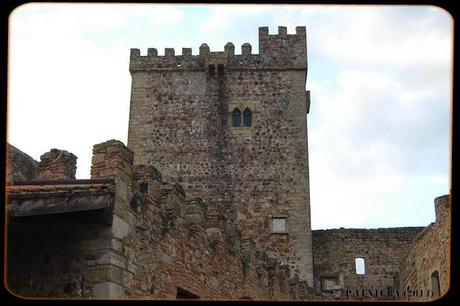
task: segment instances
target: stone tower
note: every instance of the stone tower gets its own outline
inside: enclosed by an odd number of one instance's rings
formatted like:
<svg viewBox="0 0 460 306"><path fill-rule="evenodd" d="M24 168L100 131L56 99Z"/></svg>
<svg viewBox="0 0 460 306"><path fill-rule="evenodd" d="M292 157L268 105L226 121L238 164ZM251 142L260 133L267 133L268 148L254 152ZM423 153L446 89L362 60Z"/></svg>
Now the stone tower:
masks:
<svg viewBox="0 0 460 306"><path fill-rule="evenodd" d="M287 27L279 27L277 35L270 35L267 27L260 27L259 32L259 54L253 54L249 43L242 44L241 54L235 54L235 46L227 42L223 52L211 52L207 44L201 44L198 55L192 55L191 48L182 48L182 55L175 55L174 49L166 48L163 56L158 56L156 49L149 48L146 56L141 56L139 49L131 49L130 66L132 85L129 126L128 146L134 153L134 164L150 164L160 169L166 180L180 182L189 195L199 196L205 200L209 210L214 211L219 217L237 225L243 239L253 239L257 245L267 247L273 251L269 255L290 267L291 275L295 273L311 287L313 282L308 159L307 116L309 109L309 92L305 90L307 70L306 27L296 27L296 34L287 34Z"/></svg>

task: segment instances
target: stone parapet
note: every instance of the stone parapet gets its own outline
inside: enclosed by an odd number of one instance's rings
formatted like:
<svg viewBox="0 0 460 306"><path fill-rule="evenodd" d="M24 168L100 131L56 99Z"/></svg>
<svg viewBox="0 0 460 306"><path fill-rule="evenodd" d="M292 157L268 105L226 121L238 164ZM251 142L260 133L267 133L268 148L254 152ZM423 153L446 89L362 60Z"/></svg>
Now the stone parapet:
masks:
<svg viewBox="0 0 460 306"><path fill-rule="evenodd" d="M252 46L248 43L244 43L241 47L241 54L236 55L234 45L230 42L225 45L224 52L211 52L207 44L202 44L199 49L199 55L192 55L192 48L182 48L182 55L176 55L173 48L166 48L163 56L158 56L157 48L149 48L146 56L141 56L140 49L131 49L130 60L130 72L152 69L172 69L180 71L192 69L208 69L208 64L221 64L230 69L246 69L250 68L265 69L272 69L276 68L283 69L306 69L307 62L306 45L306 32L305 27L296 27L296 34L287 34L287 27L278 27L278 34L273 35L269 35L267 26L259 29L259 54L252 54Z"/></svg>
<svg viewBox="0 0 460 306"><path fill-rule="evenodd" d="M75 179L76 169L77 169L76 165L77 157L73 154L67 151L57 149L53 149L48 152L40 156L40 161L38 165L38 173L35 179L38 180L62 180Z"/></svg>

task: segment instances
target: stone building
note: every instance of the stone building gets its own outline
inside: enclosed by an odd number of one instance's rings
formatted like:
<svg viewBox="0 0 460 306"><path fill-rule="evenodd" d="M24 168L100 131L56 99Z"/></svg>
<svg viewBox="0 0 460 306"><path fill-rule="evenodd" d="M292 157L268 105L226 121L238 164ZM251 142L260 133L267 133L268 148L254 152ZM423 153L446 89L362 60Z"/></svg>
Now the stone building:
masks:
<svg viewBox="0 0 460 306"><path fill-rule="evenodd" d="M205 43L200 46L198 55L191 55L191 49L183 48L182 55L174 55L174 49L165 49L165 56L157 56L157 49L149 49L146 56L141 56L138 49L131 49L130 71L132 78L128 147L134 152L134 164L154 165L159 168L166 179L180 183L189 194L203 198L209 209L236 224L244 238L256 239L257 243L266 246L283 263L289 265L292 271L298 271L299 277L311 286L313 282L308 169L307 115L309 108L309 93L305 91L307 68L306 27L296 27L296 34L288 35L286 27L279 27L277 35L269 35L268 27L260 27L259 32L259 54L253 54L250 43L242 44L240 55L236 55L234 45L227 42L224 52L211 52Z"/></svg>
<svg viewBox="0 0 460 306"><path fill-rule="evenodd" d="M7 187L8 199L8 257L7 284L11 291L22 296L115 298L125 297L152 298L200 297L205 299L228 298L262 298L271 296L281 298L289 296L288 279L288 270L264 250L256 246L252 239L242 238L236 226L209 210L200 198L189 197L180 185L164 181L159 171L151 166L133 165L133 153L119 141L112 140L94 146L90 180L75 180L75 167L76 157L68 152L54 149L43 155L39 164L12 146L9 151L13 166L10 183ZM22 174L14 168L15 164L21 166L23 172L37 173L31 180L21 182ZM41 179L46 172L46 179Z"/></svg>
<svg viewBox="0 0 460 306"><path fill-rule="evenodd" d="M311 96L305 89L307 70L306 27L296 27L296 34L287 34L286 27L279 27L277 35L271 35L265 26L259 29L259 54L252 54L250 44L242 44L241 54L235 54L233 43L227 43L223 52L211 52L206 44L201 45L199 55L192 55L191 49L183 48L181 55L175 55L174 49L165 49L165 56L157 56L157 49L148 49L146 57L137 49L131 49L130 68L132 83L128 145L112 140L94 146L90 180L75 180L76 156L66 151L54 149L41 156L40 163L12 146L8 148L10 165L7 169L8 237L8 258L7 283L12 292L24 296L160 299L189 298L216 299L374 299L431 298L448 290L450 200L446 196L436 199L436 222L428 227L364 229L311 230L308 159L307 117Z"/></svg>

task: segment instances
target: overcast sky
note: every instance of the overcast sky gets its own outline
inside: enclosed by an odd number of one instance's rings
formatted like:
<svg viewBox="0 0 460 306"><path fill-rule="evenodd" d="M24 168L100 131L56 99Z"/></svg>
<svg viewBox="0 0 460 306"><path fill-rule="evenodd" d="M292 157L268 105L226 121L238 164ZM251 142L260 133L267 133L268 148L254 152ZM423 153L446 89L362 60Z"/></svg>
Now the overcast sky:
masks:
<svg viewBox="0 0 460 306"><path fill-rule="evenodd" d="M78 156L77 178L89 178L93 145L113 138L127 143L131 78L128 70L130 48L139 48L144 56L150 46L156 48L161 56L165 47L174 47L178 55L183 47L191 47L196 55L200 45L206 41L212 51L223 51L226 42L233 42L239 55L243 43L250 42L254 53L258 53L258 26L268 26L271 35L277 33L277 26L287 26L289 35L295 33L295 26L306 25L309 67L306 88L311 91L311 105L309 117L309 148L312 228L426 226L434 220L433 198L448 193L450 184L450 123L452 64L452 19L448 13L434 6L323 6L319 5L287 6L223 5L147 5L27 4L16 9L10 16L9 85L9 142L37 160L52 147L67 150Z"/></svg>

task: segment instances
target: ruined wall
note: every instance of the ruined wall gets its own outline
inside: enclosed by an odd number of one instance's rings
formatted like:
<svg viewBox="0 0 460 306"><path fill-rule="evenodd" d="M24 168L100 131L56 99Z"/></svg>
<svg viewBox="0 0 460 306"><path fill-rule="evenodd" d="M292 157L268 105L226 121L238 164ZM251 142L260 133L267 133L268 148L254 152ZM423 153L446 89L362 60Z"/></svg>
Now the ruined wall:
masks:
<svg viewBox="0 0 460 306"><path fill-rule="evenodd" d="M75 179L77 157L73 154L67 151L63 150L55 149L51 149L50 151L40 156L40 162L38 166L38 173L35 179L38 180L60 180Z"/></svg>
<svg viewBox="0 0 460 306"><path fill-rule="evenodd" d="M224 52L210 52L206 43L201 46L199 55L191 55L191 49L184 48L181 55L175 55L173 49L165 49L165 56L157 56L157 49L149 49L146 56L140 56L139 49L132 49L130 67L132 86L128 146L135 154L134 163L152 165L159 168L167 181L180 182L189 195L202 197L210 211L214 211L233 221L247 239L256 239L256 244L268 247L275 253L283 254L279 260L289 265L293 274L296 270L300 278L313 284L311 245L306 114L308 113L309 101L305 88L307 61L305 27L296 27L296 34L288 35L285 27L279 27L278 35L268 35L268 28L259 28L259 54L252 54L250 44L242 45L242 55L234 55L234 45L228 42ZM242 113L247 106L252 112L252 127L232 127L231 113L237 106ZM272 233L272 217L286 218L287 231L283 233Z"/></svg>
<svg viewBox="0 0 460 306"><path fill-rule="evenodd" d="M94 146L92 178L98 178L116 176L118 183L129 175L120 175L120 168L124 174L130 173L131 181L126 183L128 192L126 201L115 202L114 217L122 234L112 240L112 274L111 285L120 297L141 298L175 299L179 288L205 299L237 299L242 297L261 298L271 298L274 294L278 298L289 295L287 286L288 270L266 254L263 249L257 249L251 240L241 240L241 235L235 226L217 214L208 212L206 205L198 198L188 198L180 185L163 182L160 173L153 166L137 165L133 167L129 157L132 153L119 142L110 141Z"/></svg>
<svg viewBox="0 0 460 306"><path fill-rule="evenodd" d="M401 291L412 291L412 295L405 298L412 300L429 300L434 299L446 293L450 285L450 228L451 224L450 205L451 205L450 196L446 195L435 199L436 221L431 224L417 235L412 243L408 252L401 264ZM437 272L439 284L439 288L435 289L437 281L434 279Z"/></svg>
<svg viewBox="0 0 460 306"><path fill-rule="evenodd" d="M385 290L390 289L395 290L399 289L400 263L409 249L411 241L424 227L407 227L401 228L359 229L347 229L313 230L313 256L315 280L315 289L319 292L331 296L331 291L339 289L349 290ZM365 264L365 274L356 274L355 265L355 258L364 258ZM351 298L360 298L356 295Z"/></svg>
<svg viewBox="0 0 460 306"><path fill-rule="evenodd" d="M280 275L273 275L269 277L263 252L257 253L252 241L241 241L238 231L230 224L216 220L218 216L207 216L206 208L199 198L187 199L177 185L162 184L158 198L150 198L148 194L141 195L138 204L140 217L133 230L123 242L128 262L134 267L133 281L128 290L130 296L161 298L175 298L178 288L184 289L204 299L237 299L242 297L261 298L270 298L275 293L279 299L281 295L279 283L284 284L284 296L288 295L285 283L288 278L280 279ZM271 268L276 269L274 264Z"/></svg>
<svg viewBox="0 0 460 306"><path fill-rule="evenodd" d="M6 181L9 182L35 181L40 180L60 180L75 179L77 157L73 154L65 150L53 149L46 153L40 156L40 163L31 157L10 144L7 144L7 155L6 176Z"/></svg>
<svg viewBox="0 0 460 306"><path fill-rule="evenodd" d="M36 176L38 169L38 162L28 155L18 149L12 145L7 144L7 149L6 178L6 182L14 182L32 180Z"/></svg>
<svg viewBox="0 0 460 306"><path fill-rule="evenodd" d="M78 180L37 182L33 181L11 186L7 190L9 203L8 286L14 293L24 296L47 297L70 297L175 299L181 290L205 299L229 299L250 298L255 299L288 298L290 291L288 287L289 267L281 265L276 254L259 247L250 239L243 239L239 230L232 221L217 213L209 212L204 202L199 197L188 198L181 185L166 183L162 180L161 175L153 166L133 165L133 153L119 141L111 140L94 146L91 173L91 180Z"/></svg>

